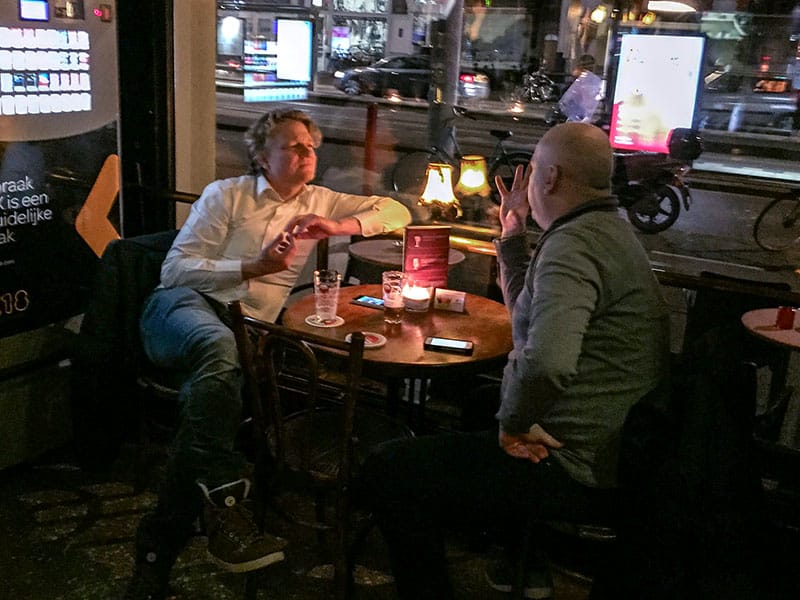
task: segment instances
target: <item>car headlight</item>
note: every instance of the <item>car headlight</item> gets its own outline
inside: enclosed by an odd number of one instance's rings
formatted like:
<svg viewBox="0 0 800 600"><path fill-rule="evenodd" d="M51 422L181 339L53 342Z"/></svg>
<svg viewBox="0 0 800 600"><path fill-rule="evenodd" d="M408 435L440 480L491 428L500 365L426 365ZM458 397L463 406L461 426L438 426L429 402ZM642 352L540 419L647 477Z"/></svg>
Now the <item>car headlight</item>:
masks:
<svg viewBox="0 0 800 600"><path fill-rule="evenodd" d="M338 70L334 72L333 77L337 79L340 79L344 77L344 72L342 71L338 71Z"/></svg>

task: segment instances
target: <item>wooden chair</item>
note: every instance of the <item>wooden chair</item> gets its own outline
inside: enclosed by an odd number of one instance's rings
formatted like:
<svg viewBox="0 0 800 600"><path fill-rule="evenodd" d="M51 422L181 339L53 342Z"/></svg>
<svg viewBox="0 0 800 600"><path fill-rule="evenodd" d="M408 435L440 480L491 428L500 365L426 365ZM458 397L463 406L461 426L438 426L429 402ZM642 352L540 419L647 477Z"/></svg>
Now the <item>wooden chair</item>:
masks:
<svg viewBox="0 0 800 600"><path fill-rule="evenodd" d="M350 343L301 332L245 316L239 303L233 301L229 306L245 379L245 393L252 412L255 448L255 493L259 523L263 526L266 509L270 507L293 524L311 528L320 533L320 541L326 540L325 532L331 534L334 571L334 591L337 598L347 598L352 586L353 559L357 545L366 533L369 523L368 519L359 530L362 536L355 535L352 490L359 466L368 449L381 441L413 435L408 428L395 422L387 416L358 406L364 346L363 334L355 332ZM296 513L295 506L281 505L281 494L292 491L306 492L315 498L315 515L313 519ZM253 599L257 592L255 577L249 575L245 593ZM333 500L333 519L327 519L327 501Z"/></svg>

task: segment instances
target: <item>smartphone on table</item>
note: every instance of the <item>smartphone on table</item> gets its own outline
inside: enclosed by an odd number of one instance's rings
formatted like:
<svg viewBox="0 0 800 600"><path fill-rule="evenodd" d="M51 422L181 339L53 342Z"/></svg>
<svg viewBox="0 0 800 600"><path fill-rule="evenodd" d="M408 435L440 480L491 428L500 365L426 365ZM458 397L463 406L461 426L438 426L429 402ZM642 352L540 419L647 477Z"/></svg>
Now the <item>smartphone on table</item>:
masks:
<svg viewBox="0 0 800 600"><path fill-rule="evenodd" d="M361 295L351 300L351 303L372 308L381 309L383 308L383 299L381 298L373 297L365 295Z"/></svg>
<svg viewBox="0 0 800 600"><path fill-rule="evenodd" d="M434 336L430 336L425 339L423 348L427 350L446 352L467 355L473 354L474 345L472 341L440 337Z"/></svg>

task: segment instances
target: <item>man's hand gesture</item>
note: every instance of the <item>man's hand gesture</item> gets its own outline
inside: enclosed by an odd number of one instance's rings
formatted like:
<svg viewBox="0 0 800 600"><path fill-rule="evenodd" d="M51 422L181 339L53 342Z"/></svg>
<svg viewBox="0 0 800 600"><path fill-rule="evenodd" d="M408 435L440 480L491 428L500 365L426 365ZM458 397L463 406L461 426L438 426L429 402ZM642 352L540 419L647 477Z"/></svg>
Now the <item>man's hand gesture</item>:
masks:
<svg viewBox="0 0 800 600"><path fill-rule="evenodd" d="M499 216L503 237L524 233L527 225L526 220L530 209L528 201L528 183L533 169L529 163L526 168L520 165L516 167L511 189L506 188L505 184L500 176L495 176L495 182L501 197L501 202Z"/></svg>

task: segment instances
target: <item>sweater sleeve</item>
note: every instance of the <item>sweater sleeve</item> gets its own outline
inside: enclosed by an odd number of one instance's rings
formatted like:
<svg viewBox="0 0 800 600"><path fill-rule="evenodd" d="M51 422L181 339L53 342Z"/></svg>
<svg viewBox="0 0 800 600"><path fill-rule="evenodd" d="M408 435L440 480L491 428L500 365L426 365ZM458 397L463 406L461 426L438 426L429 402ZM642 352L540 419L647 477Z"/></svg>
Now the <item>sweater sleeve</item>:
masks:
<svg viewBox="0 0 800 600"><path fill-rule="evenodd" d="M559 232L550 237L538 251L536 263L515 305L515 312L512 319L514 346L504 371L502 389L502 402L497 417L504 431L511 433L524 433L545 414L558 401L576 374L584 336L599 298L599 273L589 247L568 232Z"/></svg>

